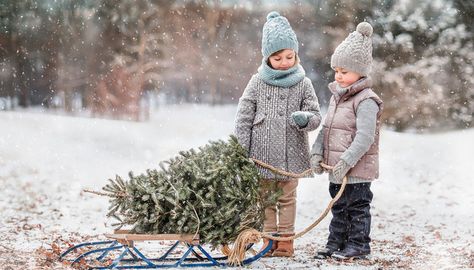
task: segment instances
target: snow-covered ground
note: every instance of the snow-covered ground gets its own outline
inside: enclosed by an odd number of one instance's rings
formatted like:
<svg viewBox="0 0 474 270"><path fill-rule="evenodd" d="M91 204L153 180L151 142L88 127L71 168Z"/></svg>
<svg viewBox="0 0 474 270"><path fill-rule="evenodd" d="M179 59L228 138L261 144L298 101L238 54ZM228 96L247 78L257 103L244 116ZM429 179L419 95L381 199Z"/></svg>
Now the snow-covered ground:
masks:
<svg viewBox="0 0 474 270"><path fill-rule="evenodd" d="M143 123L82 118L24 112L0 112L0 269L66 269L59 264L45 266L40 247L48 249L54 240L75 241L100 238L102 234L113 230L106 222L107 199L82 192L84 188L99 190L107 180L117 174L125 176L129 171L142 172L148 168L156 168L159 161L167 159L179 151L203 145L209 140L224 139L232 132L236 106L211 107L194 105L165 106L154 113L151 121ZM470 130L428 135L397 133L384 129L381 136L381 176L373 185L372 255L370 261L339 262L331 260L321 261L312 258L316 249L324 246L328 232L329 215L318 227L296 241L296 255L293 259L265 258L252 264L247 268L290 269L305 268L340 269L474 269L474 198L472 168L474 161L474 129ZM298 193L297 231L301 230L313 222L329 201L327 176L319 176L312 179L301 179ZM309 135L313 140L316 132Z"/></svg>

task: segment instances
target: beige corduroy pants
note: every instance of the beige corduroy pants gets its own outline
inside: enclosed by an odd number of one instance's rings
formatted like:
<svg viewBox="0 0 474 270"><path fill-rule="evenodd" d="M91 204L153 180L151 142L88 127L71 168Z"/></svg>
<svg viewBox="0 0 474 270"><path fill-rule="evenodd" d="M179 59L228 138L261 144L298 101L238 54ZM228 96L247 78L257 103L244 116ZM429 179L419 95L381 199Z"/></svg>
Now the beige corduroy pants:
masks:
<svg viewBox="0 0 474 270"><path fill-rule="evenodd" d="M271 179L261 179L262 192L276 192L278 188L282 189L283 193L279 198L276 204L266 207L265 211L264 232L269 233L289 234L294 233L294 229L296 214L296 197L297 193L298 179L294 179L285 181L278 181ZM263 186L267 187L264 190Z"/></svg>

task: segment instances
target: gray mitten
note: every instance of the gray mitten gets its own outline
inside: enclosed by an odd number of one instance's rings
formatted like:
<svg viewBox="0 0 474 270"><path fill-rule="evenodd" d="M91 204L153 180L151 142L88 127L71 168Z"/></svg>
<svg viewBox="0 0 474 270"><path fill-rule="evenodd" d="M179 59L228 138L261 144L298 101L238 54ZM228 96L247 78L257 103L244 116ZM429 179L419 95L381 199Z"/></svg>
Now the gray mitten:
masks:
<svg viewBox="0 0 474 270"><path fill-rule="evenodd" d="M312 155L310 161L311 167L316 174L321 174L324 172L324 168L320 165L320 163L323 159L324 158L320 155Z"/></svg>
<svg viewBox="0 0 474 270"><path fill-rule="evenodd" d="M335 182L340 183L342 183L343 178L351 168L345 161L341 159L338 162L333 168L332 172Z"/></svg>
<svg viewBox="0 0 474 270"><path fill-rule="evenodd" d="M295 122L300 128L304 127L308 124L309 120L314 114L310 112L304 111L296 111L291 114L291 116Z"/></svg>

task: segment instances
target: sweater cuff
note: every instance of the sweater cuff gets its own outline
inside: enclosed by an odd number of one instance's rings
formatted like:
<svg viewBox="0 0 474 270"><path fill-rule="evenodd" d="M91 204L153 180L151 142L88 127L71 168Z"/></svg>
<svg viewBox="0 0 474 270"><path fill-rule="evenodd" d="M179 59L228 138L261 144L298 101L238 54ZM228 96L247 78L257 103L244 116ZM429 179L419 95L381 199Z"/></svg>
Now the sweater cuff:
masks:
<svg viewBox="0 0 474 270"><path fill-rule="evenodd" d="M349 151L345 151L341 156L340 159L341 159L348 164L351 168L355 166L358 161Z"/></svg>

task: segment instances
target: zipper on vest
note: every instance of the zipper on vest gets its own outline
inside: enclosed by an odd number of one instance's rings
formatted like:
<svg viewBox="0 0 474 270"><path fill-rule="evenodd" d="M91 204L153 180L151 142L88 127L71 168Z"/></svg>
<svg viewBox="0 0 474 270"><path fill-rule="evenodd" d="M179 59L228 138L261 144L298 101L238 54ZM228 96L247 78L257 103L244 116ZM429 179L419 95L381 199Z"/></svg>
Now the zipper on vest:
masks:
<svg viewBox="0 0 474 270"><path fill-rule="evenodd" d="M328 128L327 136L325 136L326 144L328 148L328 151L326 151L325 156L326 156L325 158L328 165L330 165L329 162L329 148L330 150L329 143L329 136L332 129L333 124L333 120L336 114L337 109L339 104L341 100L341 98L336 102L334 97L335 104L334 109L334 111L330 122L330 126Z"/></svg>

